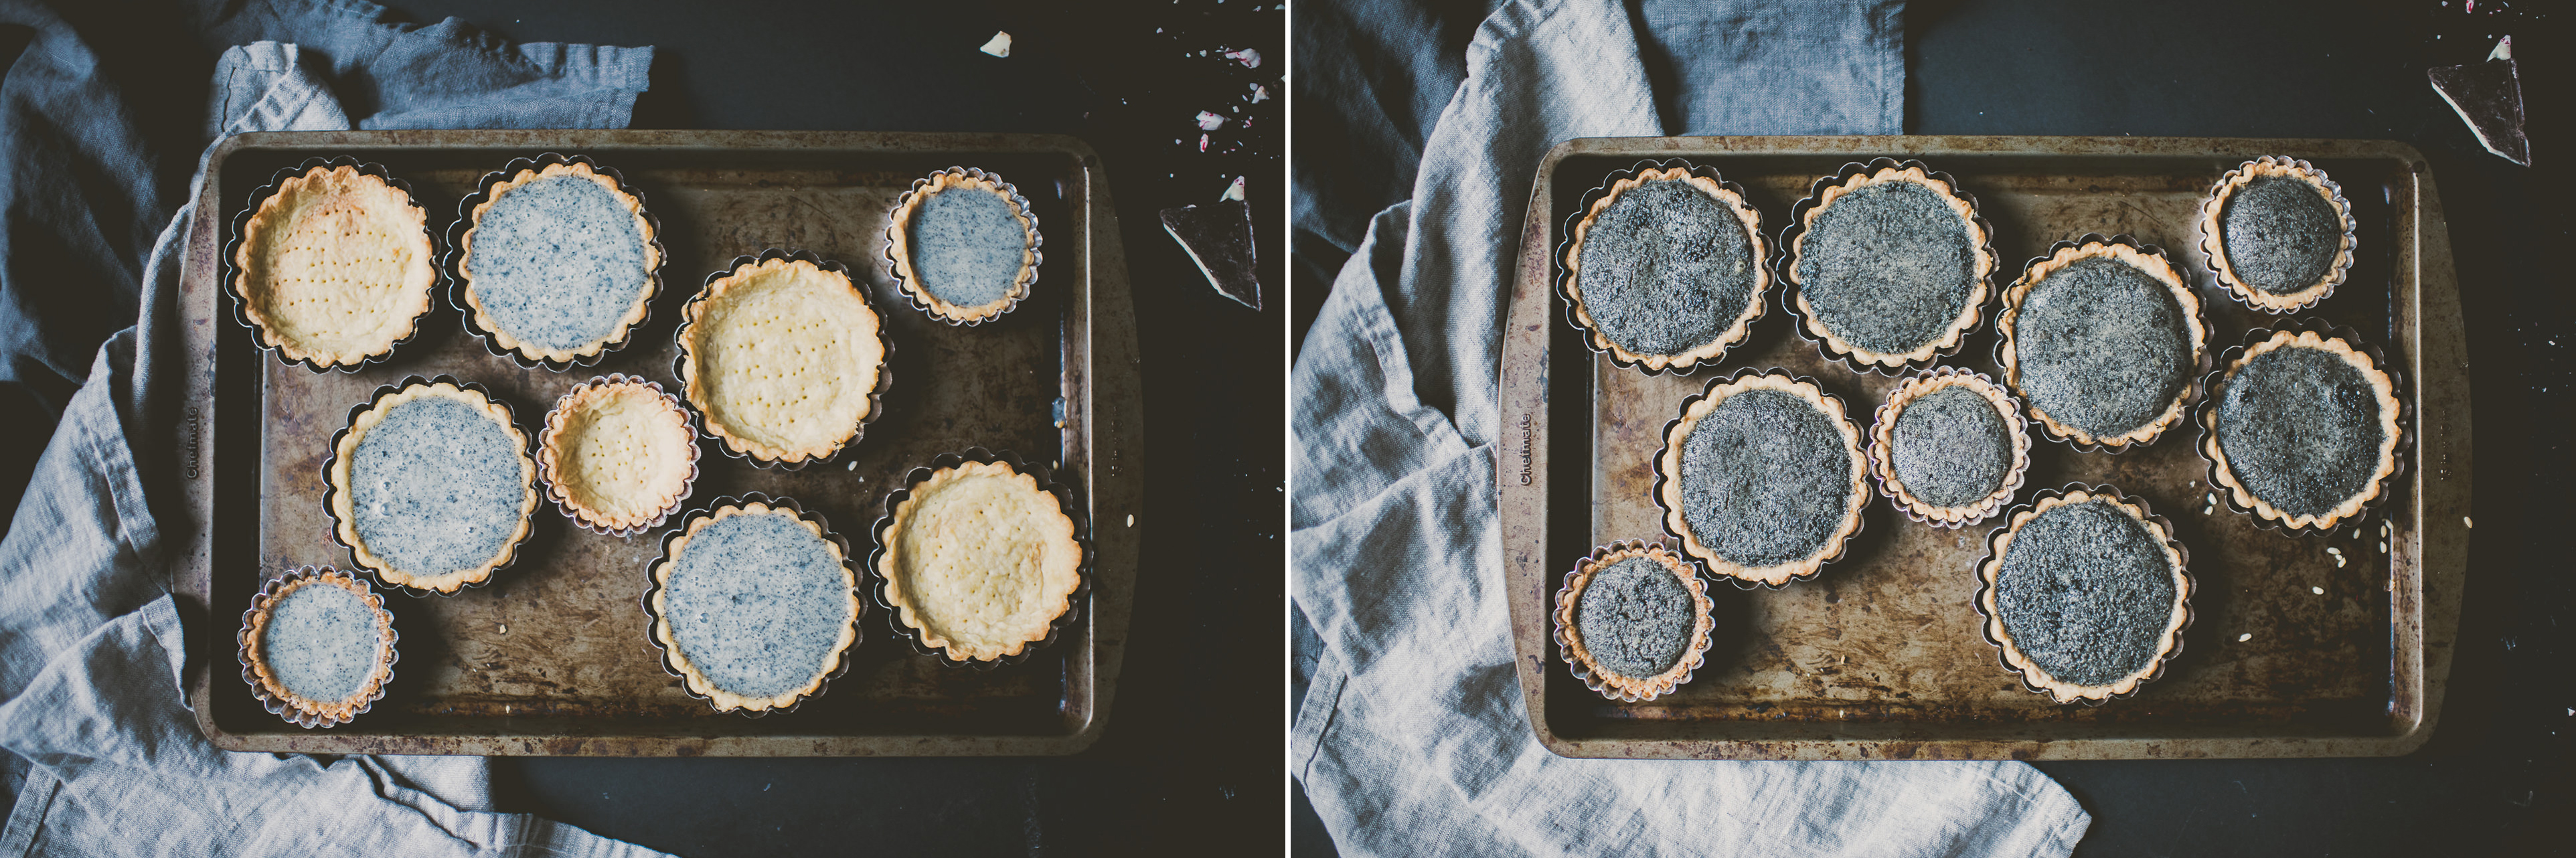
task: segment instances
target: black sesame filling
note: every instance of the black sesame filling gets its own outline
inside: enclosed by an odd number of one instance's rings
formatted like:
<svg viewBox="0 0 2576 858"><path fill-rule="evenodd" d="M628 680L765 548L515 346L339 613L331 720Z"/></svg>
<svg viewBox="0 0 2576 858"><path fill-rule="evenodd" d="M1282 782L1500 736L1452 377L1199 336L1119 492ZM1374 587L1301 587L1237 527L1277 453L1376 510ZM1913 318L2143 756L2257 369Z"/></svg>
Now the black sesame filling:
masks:
<svg viewBox="0 0 2576 858"><path fill-rule="evenodd" d="M2184 310L2164 283L2125 262L2106 257L2087 257L2054 271L2033 287L2024 299L2012 333L2018 366L2017 386L2032 406L2058 422L2101 438L2119 437L2157 419L2176 400L2192 366L2193 345Z"/></svg>
<svg viewBox="0 0 2576 858"><path fill-rule="evenodd" d="M1620 193L1593 221L1582 240L1576 284L1595 327L1622 349L1640 356L1677 354L1707 345L1731 328L1755 297L1753 289L1762 260L1755 257L1745 224L1731 207L1684 181L1656 179Z"/></svg>
<svg viewBox="0 0 2576 858"><path fill-rule="evenodd" d="M2010 435L1993 403L1973 390L1953 385L1910 400L1899 413L1890 434L1890 459L1897 478L1913 497L1936 507L1960 507L1985 499L2003 486L2013 464Z"/></svg>
<svg viewBox="0 0 2576 858"><path fill-rule="evenodd" d="M1849 343L1880 353L1902 354L1926 347L1947 333L1962 314L1976 284L1975 245L1968 226L1941 192L1912 181L1889 181L1868 185L1840 196L1817 213L1800 242L1796 271L1800 290L1814 310L1817 322Z"/></svg>
<svg viewBox="0 0 2576 858"><path fill-rule="evenodd" d="M2313 286L2325 279L2341 247L2344 225L2339 212L2308 182L2288 176L2262 176L2231 192L2220 216L2221 236L2229 264L2239 280L2261 292L2275 295L2293 293Z"/></svg>
<svg viewBox="0 0 2576 858"><path fill-rule="evenodd" d="M2368 377L2341 356L2316 348L2289 346L2258 355L2226 381L2217 406L2216 432L2230 469L2251 495L2294 516L2322 515L2367 490L2377 470L2381 449L2386 440L2380 401Z"/></svg>
<svg viewBox="0 0 2576 858"><path fill-rule="evenodd" d="M2178 595L2169 555L2141 522L2103 499L2051 508L2032 519L2011 538L1997 577L1997 615L2009 637L2040 671L2057 680L2083 686L2106 686L2148 667L2157 656Z"/></svg>
<svg viewBox="0 0 2576 858"><path fill-rule="evenodd" d="M1851 452L1831 419L1806 400L1779 390L1755 389L1733 394L1700 418L1683 443L1680 477L1684 519L1699 542L1727 561L1749 567L1769 567L1803 560L1825 550L1855 500L1850 491Z"/></svg>
<svg viewBox="0 0 2576 858"><path fill-rule="evenodd" d="M1578 598L1574 618L1574 629L1597 665L1621 676L1640 679L1661 675L1680 661L1696 629L1695 601L1678 577L1661 563L1646 557L1631 557L1597 571Z"/></svg>

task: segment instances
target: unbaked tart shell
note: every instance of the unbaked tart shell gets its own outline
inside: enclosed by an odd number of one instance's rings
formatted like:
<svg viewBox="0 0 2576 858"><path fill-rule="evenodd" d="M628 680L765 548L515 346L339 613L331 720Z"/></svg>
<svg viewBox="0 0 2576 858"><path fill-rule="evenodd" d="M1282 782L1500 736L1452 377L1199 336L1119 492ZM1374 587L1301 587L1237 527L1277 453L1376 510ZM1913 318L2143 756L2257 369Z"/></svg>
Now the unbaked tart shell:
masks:
<svg viewBox="0 0 2576 858"><path fill-rule="evenodd" d="M698 475L699 450L683 404L655 383L617 373L577 385L560 398L547 416L538 444L539 475L552 499L563 513L581 526L606 535L629 536L662 523L684 503ZM648 437L622 439L636 445L628 450L635 457L656 459L657 472L633 496L614 487L587 491L567 465L568 459L586 452L572 448L569 434L574 421L611 406L643 410L637 431Z"/></svg>
<svg viewBox="0 0 2576 858"><path fill-rule="evenodd" d="M261 345L289 363L303 363L316 370L351 370L388 353L417 332L420 318L429 313L438 276L425 211L374 165L359 165L345 158L328 162L312 161L298 173L281 178L253 209L242 216L230 257L233 268L230 284L243 320L253 328ZM356 288L319 286L289 292L274 274L291 256L312 261L315 255L362 276L335 278L334 283L365 283ZM314 218L335 218L339 225L327 242L291 227L318 226Z"/></svg>
<svg viewBox="0 0 2576 858"><path fill-rule="evenodd" d="M791 469L830 459L860 438L866 425L880 415L888 378L884 361L892 350L881 316L843 266L806 252L770 249L757 256L738 257L728 269L711 275L702 290L682 309L682 320L676 333L679 355L674 369L686 400L707 436L716 439L728 455L745 458L760 466L783 465ZM829 378L801 383L774 376L765 381L769 395L803 397L815 382L848 384L857 404L855 413L828 415L839 431L802 444L770 443L752 436L748 427L736 425L722 405L719 388L763 382L708 372L707 349L742 349L774 345L795 335L828 336L845 332L829 325L812 325L790 332L761 331L765 336L739 342L708 343L710 337L724 338L737 328L711 324L711 320L733 310L727 304L732 291L761 277L790 273L839 282L856 302L857 329L846 331L856 340L847 360ZM792 411L794 406L781 403L779 410Z"/></svg>
<svg viewBox="0 0 2576 858"><path fill-rule="evenodd" d="M900 498L892 500L889 513L878 529L879 549L871 564L881 583L880 594L900 630L907 630L922 650L938 653L945 661L960 664L988 664L1022 656L1051 640L1074 609L1074 600L1082 586L1088 550L1062 496L1008 459L971 451L967 457L916 476ZM1022 570L1033 576L1025 585L1034 588L1039 611L979 619L972 641L949 618L929 619L924 616L935 612L924 594L915 592L911 565L918 550L938 554L951 547L981 541L985 532L922 532L918 514L928 500L972 479L1001 479L1006 491L1021 495L1024 517L1009 521L977 521L971 523L1024 529L1041 548L1033 566Z"/></svg>

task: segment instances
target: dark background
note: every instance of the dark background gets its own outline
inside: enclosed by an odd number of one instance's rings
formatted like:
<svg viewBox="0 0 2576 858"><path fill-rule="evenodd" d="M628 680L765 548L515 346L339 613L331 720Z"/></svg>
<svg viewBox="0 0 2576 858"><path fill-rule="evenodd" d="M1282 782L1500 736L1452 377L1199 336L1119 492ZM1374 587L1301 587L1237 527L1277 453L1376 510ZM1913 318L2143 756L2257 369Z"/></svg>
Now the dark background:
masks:
<svg viewBox="0 0 2576 858"><path fill-rule="evenodd" d="M1284 13L1275 2L1168 0L1070 5L1035 2L850 3L395 0L386 4L419 23L457 16L507 40L655 46L651 89L636 104L634 128L1044 132L1078 135L1102 154L1114 196L1136 309L1148 425L1142 551L1127 655L1098 745L1072 758L810 759L503 758L495 761L501 810L538 813L605 835L688 856L839 854L1153 854L1275 838L1283 798L1276 765L1286 723L1280 707L1282 510L1284 254L1274 251L1284 228ZM1158 223L1159 208L1214 201L1236 175L1248 176L1269 308L1258 313L1218 296ZM1235 108L1253 124L1228 123L1200 153L1195 113ZM976 51L998 29L1015 38L1008 59ZM1259 69L1216 57L1218 46L1260 50ZM1265 83L1273 100L1247 103L1251 84Z"/></svg>
<svg viewBox="0 0 2576 858"><path fill-rule="evenodd" d="M2448 221L2468 335L2478 456L2470 565L2450 682L2433 739L2415 755L2377 759L2038 762L2094 816L2077 856L2566 854L2572 851L2570 730L2576 730L2576 671L2569 654L2576 604L2563 535L2576 508L2567 446L2576 414L2576 319L2568 312L2571 182L2569 13L2532 2L2433 0L2399 3L2113 3L2048 0L1917 0L1906 8L1907 133L1956 134L2304 137L2394 139L2419 147L2431 163ZM2537 168L2525 169L2488 154L2426 81L2426 67L2476 62L2506 33L2514 36ZM1298 337L1312 321L1340 259L1301 242L1295 265ZM1341 164L1331 122L1299 117L1297 170L1360 172L1369 166ZM1423 0L1411 6L1461 50L1485 4ZM1292 824L1295 855L1332 855L1329 839L1299 791ZM1299 55L1300 84L1327 58ZM1406 90L1410 82L1380 75L1380 84Z"/></svg>

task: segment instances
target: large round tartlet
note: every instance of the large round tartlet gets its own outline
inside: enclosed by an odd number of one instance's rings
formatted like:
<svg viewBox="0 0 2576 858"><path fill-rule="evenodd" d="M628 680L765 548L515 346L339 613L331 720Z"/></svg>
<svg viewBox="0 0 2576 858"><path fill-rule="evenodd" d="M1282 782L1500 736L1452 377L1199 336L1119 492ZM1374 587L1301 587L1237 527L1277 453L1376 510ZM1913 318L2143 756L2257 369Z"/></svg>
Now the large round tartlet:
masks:
<svg viewBox="0 0 2576 858"><path fill-rule="evenodd" d="M882 595L900 627L912 630L920 647L955 663L994 662L1021 655L1049 638L1057 620L1072 610L1072 597L1080 587L1085 550L1061 497L1006 461L966 460L916 476L905 496L895 502L880 530L874 573L884 581Z"/></svg>
<svg viewBox="0 0 2576 858"><path fill-rule="evenodd" d="M1029 295L1039 273L1041 239L1037 221L1025 197L998 175L974 168L951 167L914 182L913 188L899 198L890 220L888 254L899 289L910 300L934 317L952 324L977 324L1008 312Z"/></svg>
<svg viewBox="0 0 2576 858"><path fill-rule="evenodd" d="M538 444L539 471L551 497L566 515L588 529L626 537L665 520L686 499L697 472L698 449L682 405L656 383L617 374L579 384L560 398L548 416Z"/></svg>
<svg viewBox="0 0 2576 858"><path fill-rule="evenodd" d="M331 567L303 567L271 581L253 598L237 637L237 657L243 667L243 677L269 712L307 728L337 726L368 710L384 693L398 658L393 618L381 599L367 584Z"/></svg>
<svg viewBox="0 0 2576 858"><path fill-rule="evenodd" d="M315 166L279 182L244 221L233 257L235 271L231 287L261 343L289 362L352 370L372 358L383 356L416 331L418 319L429 312L437 276L425 211L381 175L343 164Z"/></svg>
<svg viewBox="0 0 2576 858"><path fill-rule="evenodd" d="M1690 679L1711 644L1712 604L1694 564L1656 543L1615 543L1595 551L1568 574L1555 600L1554 635L1573 674L1598 694L1624 702L1651 701Z"/></svg>
<svg viewBox="0 0 2576 858"><path fill-rule="evenodd" d="M2266 313L2290 313L2308 308L2327 298L2343 282L2354 259L2355 225L2349 202L2326 174L2303 160L2264 155L2222 175L2204 200L2198 225L2202 248L2217 279L2242 303Z"/></svg>
<svg viewBox="0 0 2576 858"><path fill-rule="evenodd" d="M2003 335L1998 351L2004 379L2049 436L2081 448L2121 449L2148 444L2180 421L2207 360L2207 334L2199 298L2159 249L2126 238L2088 235L2077 241L2057 243L2048 257L2036 259L2004 294L2005 307L1997 323Z"/></svg>
<svg viewBox="0 0 2576 858"><path fill-rule="evenodd" d="M1704 392L1685 399L1680 415L1666 426L1663 446L1655 460L1654 501L1662 508L1665 529L1680 540L1682 551L1706 564L1713 573L1741 582L1776 587L1817 574L1823 564L1839 558L1862 523L1862 510L1870 494L1860 436L1839 397L1824 392L1811 379L1793 378L1776 369L1764 374L1747 369L1731 379L1713 379Z"/></svg>
<svg viewBox="0 0 2576 858"><path fill-rule="evenodd" d="M857 642L862 607L845 546L819 522L788 502L757 495L722 499L674 531L650 571L651 587L646 599L652 641L664 652L666 667L682 678L686 691L707 700L715 709L757 715L788 708L822 691L826 682L846 667L845 655Z"/></svg>
<svg viewBox="0 0 2576 858"><path fill-rule="evenodd" d="M1819 342L1829 357L1845 360L1855 367L1891 371L1910 364L1924 364L1959 346L1966 334L1977 327L1992 290L1989 279L1996 266L1988 231L1971 198L1958 190L1946 174L1932 173L1919 161L1898 162L1883 158L1819 181L1814 196L1800 206L1795 235L1788 240L1785 274L1805 335Z"/></svg>
<svg viewBox="0 0 2576 858"><path fill-rule="evenodd" d="M2022 485L2029 467L2031 439L2016 400L1984 375L1946 366L1903 380L1877 410L1870 435L1871 470L1882 491L1907 517L1941 528L1955 528L1985 520L2000 512Z"/></svg>
<svg viewBox="0 0 2576 858"><path fill-rule="evenodd" d="M559 367L592 359L625 343L634 327L643 321L656 290L662 251L641 199L585 161L569 161L522 169L490 185L467 215L469 225L459 241L459 293L474 329L501 350Z"/></svg>
<svg viewBox="0 0 2576 858"><path fill-rule="evenodd" d="M2325 334L2307 330L2254 331L2249 336L2250 345L2213 376L2209 403L2203 407L2201 452L2211 463L2211 483L2226 490L2232 506L2289 529L2325 531L2356 517L2383 495L2401 463L2402 409L2393 377L2344 332Z"/></svg>
<svg viewBox="0 0 2576 858"><path fill-rule="evenodd" d="M1761 316L1770 275L1760 213L1744 199L1741 190L1710 172L1678 166L1640 169L1609 184L1572 227L1563 258L1567 273L1563 288L1574 322L1587 333L1587 342L1622 366L1638 366L1649 372L1682 371L1716 359L1749 335L1751 324Z"/></svg>
<svg viewBox="0 0 2576 858"><path fill-rule="evenodd" d="M532 514L539 498L536 463L509 409L475 385L461 385L446 375L426 380L416 376L379 390L371 402L354 409L348 427L335 437L325 471L335 538L350 548L356 565L373 572L385 585L444 593L479 584L510 563L532 529Z"/></svg>
<svg viewBox="0 0 2576 858"><path fill-rule="evenodd" d="M2034 503L2016 507L1991 539L1991 554L1979 564L1978 610L1985 616L1984 634L2000 648L2003 666L2019 674L2032 691L2049 693L2058 703L2098 703L2131 693L2161 674L2165 661L2180 650L2183 631L2191 620L2189 601L2194 585L2186 569L2187 555L2166 521L2150 512L2143 500L2122 496L2112 487L2072 485L2042 494Z"/></svg>
<svg viewBox="0 0 2576 858"><path fill-rule="evenodd" d="M702 427L731 453L765 463L801 464L830 458L859 436L862 425L874 416L887 350L878 314L840 266L772 253L741 258L729 272L713 277L684 310L678 338L681 355L679 374L686 400L702 417Z"/></svg>

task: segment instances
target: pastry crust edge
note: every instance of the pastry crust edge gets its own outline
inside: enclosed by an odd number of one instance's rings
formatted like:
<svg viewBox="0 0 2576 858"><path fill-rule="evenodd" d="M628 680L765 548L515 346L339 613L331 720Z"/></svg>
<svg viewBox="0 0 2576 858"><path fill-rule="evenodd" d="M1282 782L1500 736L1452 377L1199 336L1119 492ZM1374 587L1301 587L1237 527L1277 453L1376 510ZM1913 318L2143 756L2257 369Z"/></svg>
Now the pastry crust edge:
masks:
<svg viewBox="0 0 2576 858"><path fill-rule="evenodd" d="M679 672L689 691L706 698L717 711L763 712L790 707L819 692L857 640L857 625L865 610L857 594L857 580L842 546L825 534L821 526L791 508L755 501L723 505L703 516L693 517L652 566L650 606L653 620L649 633ZM698 532L718 521L737 515L773 515L791 519L819 539L834 557L845 583L850 619L839 625L837 642L812 679L799 688L768 697L752 698L718 688L676 642L667 611L669 579L676 561Z"/></svg>
<svg viewBox="0 0 2576 858"><path fill-rule="evenodd" d="M1706 582L1697 573L1695 564L1658 543L1614 543L1580 562L1556 594L1554 613L1556 639L1568 662L1584 668L1595 690L1607 697L1625 702L1646 702L1673 691L1702 665L1712 639L1714 602L1706 593ZM1631 677L1606 668L1594 660L1577 627L1574 616L1583 593L1600 570L1635 557L1648 557L1682 580L1693 601L1694 625L1689 641L1672 667L1652 677Z"/></svg>
<svg viewBox="0 0 2576 858"><path fill-rule="evenodd" d="M1978 223L1973 206L1943 183L1933 179L1920 164L1910 166L1882 168L1869 174L1857 174L1841 184L1826 189L1815 205L1802 214L1799 235L1791 240L1785 274L1804 329L1825 343L1835 355L1847 355L1872 366L1893 368L1934 359L1944 350L1956 348L1980 321L1986 304L1995 294L1990 278L1998 266L1990 232ZM1927 344L1904 353L1877 352L1849 342L1826 327L1807 298L1796 270L1804 240L1813 232L1813 222L1840 197L1869 185L1892 181L1914 182L1938 193L1966 226L1977 266L1969 301L1940 337Z"/></svg>
<svg viewBox="0 0 2576 858"><path fill-rule="evenodd" d="M1045 641L1056 619L1072 609L1072 595L1080 589L1082 558L1078 524L1061 510L1061 498L1037 483L1033 475L999 461L987 463L970 460L934 471L931 476L911 486L908 495L895 506L879 539L884 553L877 561L876 574L885 580L884 599L895 614L895 621L919 634L922 647L943 651L953 662L996 661L1023 653L1030 646ZM913 507L936 488L969 473L1012 475L1014 484L1049 498L1053 521L1063 521L1069 531L1065 539L1075 546L1074 562L1069 567L1040 569L1042 583L1051 588L1047 595L1056 601L1056 609L1027 630L1014 630L1009 636L1022 639L1006 648L975 649L956 643L920 620L904 585L905 577L896 573L901 563L901 536L910 523Z"/></svg>
<svg viewBox="0 0 2576 858"><path fill-rule="evenodd" d="M2146 253L2128 245L2112 242L2089 242L2055 251L2049 258L2035 262L2003 294L2005 306L1997 321L2001 330L2000 361L2004 381L2053 439L2125 450L2130 445L2145 447L2181 421L2194 395L2194 379L2206 366L2208 358L2207 329L2199 296L2162 255ZM2185 368L2180 389L2156 418L2116 436L2103 438L2054 420L2022 390L2017 345L2017 324L2023 301L2036 285L2054 272L2086 257L2113 257L2163 283L2176 300L2184 318L2191 342L2190 365Z"/></svg>
<svg viewBox="0 0 2576 858"><path fill-rule="evenodd" d="M1616 362L1640 365L1651 371L1685 371L1701 363L1718 360L1729 350L1749 337L1750 328L1767 310L1765 298L1772 285L1768 240L1761 234L1761 213L1717 179L1696 175L1687 167L1644 169L1634 176L1614 182L1573 227L1563 260L1568 272L1564 286L1575 315L1595 350L1610 353ZM1652 181L1682 181L1720 201L1735 213L1750 242L1755 280L1748 292L1747 307L1738 314L1733 324L1708 343L1674 354L1639 355L1613 342L1595 322L1582 296L1580 258L1590 226L1620 195Z"/></svg>
<svg viewBox="0 0 2576 858"><path fill-rule="evenodd" d="M380 697L384 684L390 680L397 653L397 637L390 612L384 607L381 595L370 591L347 572L325 567L314 574L288 580L272 592L258 597L241 633L242 660L250 667L260 690L281 703L288 710L313 716L320 726L333 726L350 721ZM338 701L318 701L291 692L271 672L266 657L263 633L275 606L290 593L305 586L325 583L345 589L359 596L375 615L382 652L366 683L358 691Z"/></svg>
<svg viewBox="0 0 2576 858"><path fill-rule="evenodd" d="M1867 457L1857 429L1840 400L1810 382L1794 379L1776 370L1759 374L1748 371L1731 379L1714 379L1666 430L1663 447L1654 461L1663 479L1655 489L1666 530L1681 542L1683 552L1705 564L1714 574L1771 587L1782 587L1794 579L1811 576L1847 550L1850 538L1859 531L1871 490L1866 483ZM1845 495L1847 508L1834 533L1819 548L1802 558L1773 566L1753 567L1727 560L1699 541L1684 515L1681 462L1683 445L1699 420L1735 394L1754 389L1780 390L1799 397L1823 413L1837 427L1852 464Z"/></svg>
<svg viewBox="0 0 2576 858"><path fill-rule="evenodd" d="M1037 275L1037 231L1030 215L997 178L942 170L925 179L926 184L907 194L893 213L889 230L890 256L896 269L898 287L907 298L924 303L936 317L957 322L980 322L1001 315L1029 295ZM991 193L1002 198L1025 233L1020 269L1010 290L993 301L970 307L950 303L921 286L911 264L908 225L916 212L932 194L954 189L968 189Z"/></svg>
<svg viewBox="0 0 2576 858"><path fill-rule="evenodd" d="M2007 390L1984 375L1946 366L1902 380L1875 413L1868 452L1872 470L1882 493L1911 517L1942 529L1957 528L1981 522L1999 513L2025 484L2033 440L2020 411L2020 404ZM1998 410L1998 416L2009 433L2013 461L2001 488L1976 502L1960 506L1937 506L1914 496L1895 473L1892 457L1894 424L1911 401L1948 387L1964 387L1977 393Z"/></svg>
<svg viewBox="0 0 2576 858"><path fill-rule="evenodd" d="M456 266L464 282L462 291L477 324L501 347L533 360L568 363L601 353L626 341L646 315L656 285L653 274L663 262L652 224L644 214L641 200L623 189L617 181L580 162L567 162L520 170L510 178L493 185L469 216L469 225L462 235ZM631 306L613 326L616 332L572 349L541 349L522 342L488 314L475 290L470 266L473 240L483 217L507 192L538 179L563 175L579 176L606 188L626 209L635 222L644 253L645 273Z"/></svg>
<svg viewBox="0 0 2576 858"><path fill-rule="evenodd" d="M2397 398L2391 375L2372 364L2370 358L2339 337L2320 335L2311 331L2279 331L2252 347L2223 371L2219 383L2225 385L2256 357L2286 347L2314 348L2333 354L2360 371L2371 384L2383 434L2376 467L2364 491L2344 499L2335 508L2322 515L2294 516L2253 495L2241 482L2225 454L2216 426L2219 416L2213 408L2201 450L2215 465L2215 480L2225 486L2238 507L2253 509L2258 516L2294 528L2328 530L2359 514L2383 492L2400 464L2396 453L2402 436L2401 403Z"/></svg>
<svg viewBox="0 0 2576 858"><path fill-rule="evenodd" d="M2195 587L2171 530L2155 521L2144 507L2121 496L2077 487L2061 495L2042 497L2027 510L2018 510L1997 534L1992 553L1977 566L1981 587L1977 597L1988 636L2001 646L2003 660L2034 689L2044 691L2060 704L2088 701L2097 703L2134 692L2139 686L2160 674L2167 660L2179 650L2182 632L2190 620L2189 601ZM2146 665L2107 685L2086 686L2060 680L2036 665L2020 648L2005 628L1997 606L2000 570L2011 543L2021 528L2049 509L2097 500L2116 506L2143 526L2166 557L2176 585L2176 595L2165 630L2159 637L2157 650Z"/></svg>
<svg viewBox="0 0 2576 858"><path fill-rule="evenodd" d="M528 452L528 437L515 423L508 410L490 396L443 381L406 384L392 393L380 397L353 419L335 447L327 477L332 489L331 506L336 534L350 549L356 564L376 575L388 585L448 594L487 580L498 568L509 563L533 529L533 513L539 498L536 461ZM473 405L487 417L495 420L511 438L522 469L523 490L517 527L497 554L476 567L433 576L422 576L395 569L369 549L356 531L350 470L355 449L392 406L426 396L440 396Z"/></svg>

